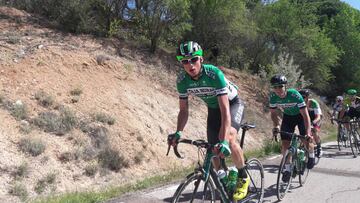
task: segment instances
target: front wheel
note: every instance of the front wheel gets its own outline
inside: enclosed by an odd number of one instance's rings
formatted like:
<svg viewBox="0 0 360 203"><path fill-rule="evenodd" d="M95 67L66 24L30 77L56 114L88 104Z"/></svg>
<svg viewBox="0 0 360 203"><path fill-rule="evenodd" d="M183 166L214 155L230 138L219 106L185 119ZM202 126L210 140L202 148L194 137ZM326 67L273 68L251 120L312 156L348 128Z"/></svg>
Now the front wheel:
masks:
<svg viewBox="0 0 360 203"><path fill-rule="evenodd" d="M248 190L248 194L246 198L245 199L246 202L255 203L259 203L263 201L264 191L264 170L262 165L260 161L256 159L250 159L246 164L246 171L250 180L250 182Z"/></svg>
<svg viewBox="0 0 360 203"><path fill-rule="evenodd" d="M281 161L278 173L277 179L277 183L276 187L277 191L277 197L280 201L284 198L290 187L292 180L293 173L294 169L294 165L292 162L290 165L290 169L289 173L290 177L285 182L283 176L285 173L285 165L290 162L290 161L292 157L292 153L288 150L287 150Z"/></svg>
<svg viewBox="0 0 360 203"><path fill-rule="evenodd" d="M358 153L357 143L356 145L355 141L356 143L356 138L355 138L356 136L354 132L350 132L349 135L349 139L351 151L353 155L354 158L356 158Z"/></svg>
<svg viewBox="0 0 360 203"><path fill-rule="evenodd" d="M301 149L305 151L305 161L300 161L302 162L298 163L300 167L299 168L298 175L299 173L299 180L300 186L303 186L305 183L307 179L308 175L310 171L307 167L307 163L309 158L309 153L305 148Z"/></svg>
<svg viewBox="0 0 360 203"><path fill-rule="evenodd" d="M213 182L211 178L211 176L207 182L206 183L203 179L203 175L200 173L196 173L196 172L187 176L185 180L179 185L173 197L172 202L172 203L183 202L205 202L214 203L216 198L215 197L215 187Z"/></svg>

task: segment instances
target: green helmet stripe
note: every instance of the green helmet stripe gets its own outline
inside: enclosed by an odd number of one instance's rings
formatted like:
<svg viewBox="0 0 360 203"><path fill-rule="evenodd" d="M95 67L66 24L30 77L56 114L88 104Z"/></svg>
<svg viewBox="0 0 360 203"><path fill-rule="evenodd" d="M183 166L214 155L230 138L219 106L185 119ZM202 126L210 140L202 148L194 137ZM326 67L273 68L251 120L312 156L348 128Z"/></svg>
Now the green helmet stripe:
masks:
<svg viewBox="0 0 360 203"><path fill-rule="evenodd" d="M185 55L184 48L184 44L181 44L180 47L180 51L182 55Z"/></svg>
<svg viewBox="0 0 360 203"><path fill-rule="evenodd" d="M188 52L189 54L192 53L192 49L193 43L194 42L190 41L188 43Z"/></svg>

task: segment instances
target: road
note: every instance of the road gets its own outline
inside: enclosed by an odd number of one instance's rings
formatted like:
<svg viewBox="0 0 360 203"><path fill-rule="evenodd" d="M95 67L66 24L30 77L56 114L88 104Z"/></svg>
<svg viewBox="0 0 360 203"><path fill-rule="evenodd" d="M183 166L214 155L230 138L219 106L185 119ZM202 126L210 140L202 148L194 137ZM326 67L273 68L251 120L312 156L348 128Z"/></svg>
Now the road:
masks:
<svg viewBox="0 0 360 203"><path fill-rule="evenodd" d="M293 186L282 202L292 202L310 203L314 202L321 203L321 202L328 203L353 203L360 202L360 157L353 158L350 149L346 149L340 152L337 147L337 143L331 142L323 146L324 154L319 163L310 173L306 183L303 187L300 187L297 181L293 181ZM178 185L177 183L145 191L141 191L108 201L107 203L133 203L131 202L151 203L170 202L172 196ZM265 187L264 202L267 203L278 202L276 196L276 182L278 166L280 162L280 156L276 156L262 161L265 171Z"/></svg>

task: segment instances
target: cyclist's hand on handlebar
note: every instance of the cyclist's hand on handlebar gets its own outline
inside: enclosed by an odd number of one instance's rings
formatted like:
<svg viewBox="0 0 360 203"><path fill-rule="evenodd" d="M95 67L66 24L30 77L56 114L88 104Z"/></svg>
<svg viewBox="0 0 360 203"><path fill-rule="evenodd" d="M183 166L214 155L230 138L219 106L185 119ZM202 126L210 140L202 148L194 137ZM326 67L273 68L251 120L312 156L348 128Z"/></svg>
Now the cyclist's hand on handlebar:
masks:
<svg viewBox="0 0 360 203"><path fill-rule="evenodd" d="M215 145L215 153L216 153L222 158L224 158L230 155L231 153L231 152L228 141L224 140L221 141Z"/></svg>
<svg viewBox="0 0 360 203"><path fill-rule="evenodd" d="M181 136L181 132L179 131L176 132L172 134L170 134L169 133L168 138L167 142L168 140L168 145L172 145L173 146L177 145L178 141L179 140Z"/></svg>
<svg viewBox="0 0 360 203"><path fill-rule="evenodd" d="M306 141L310 141L309 142L313 140L313 136L311 135L305 135L305 137Z"/></svg>

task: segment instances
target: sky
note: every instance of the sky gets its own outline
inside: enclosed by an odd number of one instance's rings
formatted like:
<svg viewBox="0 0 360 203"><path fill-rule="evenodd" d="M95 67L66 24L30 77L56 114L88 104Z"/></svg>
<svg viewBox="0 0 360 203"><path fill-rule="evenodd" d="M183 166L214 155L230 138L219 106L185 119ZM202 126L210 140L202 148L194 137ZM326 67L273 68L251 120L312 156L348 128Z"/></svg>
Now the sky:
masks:
<svg viewBox="0 0 360 203"><path fill-rule="evenodd" d="M340 0L349 4L353 7L359 10L360 10L360 0Z"/></svg>

